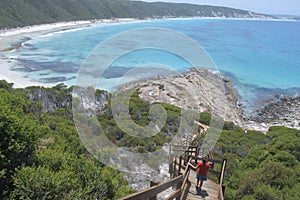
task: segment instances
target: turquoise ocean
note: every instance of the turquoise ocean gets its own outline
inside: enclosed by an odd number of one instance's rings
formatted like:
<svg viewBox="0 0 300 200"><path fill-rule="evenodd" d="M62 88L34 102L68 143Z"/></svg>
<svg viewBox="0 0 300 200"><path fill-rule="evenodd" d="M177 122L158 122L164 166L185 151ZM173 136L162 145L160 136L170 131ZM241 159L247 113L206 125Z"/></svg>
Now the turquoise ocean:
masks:
<svg viewBox="0 0 300 200"><path fill-rule="evenodd" d="M19 61L21 65L13 69L32 80L44 83L50 83L54 85L62 82L69 86L75 83L76 75L80 66L86 57L97 44L120 32L136 28L153 27L172 29L190 37L199 43L210 55L222 75L230 79L239 97L239 105L250 115L265 99L274 98L274 94L285 95L295 97L300 95L300 21L260 20L209 19L164 19L159 20L103 26L99 25L77 30L52 33L28 40L22 44L24 48L19 51L11 52L10 57ZM161 50L137 50L121 57L113 63L105 75L107 85L100 89L111 89L109 82L113 82L131 68L153 62L171 66L180 71L185 71L190 67L189 63L177 56Z"/></svg>

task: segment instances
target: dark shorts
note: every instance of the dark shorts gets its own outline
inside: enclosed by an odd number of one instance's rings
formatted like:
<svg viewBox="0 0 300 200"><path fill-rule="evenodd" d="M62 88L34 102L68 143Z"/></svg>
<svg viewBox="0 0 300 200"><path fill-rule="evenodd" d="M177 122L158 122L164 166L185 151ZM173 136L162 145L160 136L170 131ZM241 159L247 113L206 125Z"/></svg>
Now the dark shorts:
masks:
<svg viewBox="0 0 300 200"><path fill-rule="evenodd" d="M207 176L202 176L197 173L196 176L196 178L203 181L207 180Z"/></svg>

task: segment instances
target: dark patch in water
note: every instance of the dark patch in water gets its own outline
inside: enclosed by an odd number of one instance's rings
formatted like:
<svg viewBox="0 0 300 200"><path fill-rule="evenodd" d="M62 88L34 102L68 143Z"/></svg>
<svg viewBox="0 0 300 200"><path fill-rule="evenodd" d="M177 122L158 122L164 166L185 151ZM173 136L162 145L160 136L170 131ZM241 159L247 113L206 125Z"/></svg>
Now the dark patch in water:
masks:
<svg viewBox="0 0 300 200"><path fill-rule="evenodd" d="M75 78L77 77L65 78L67 77L52 77L50 78L42 78L38 80L39 82L46 83L52 83L63 82L74 79Z"/></svg>
<svg viewBox="0 0 300 200"><path fill-rule="evenodd" d="M19 59L17 60L23 64L23 67L21 68L19 67L12 70L26 72L35 72L49 69L56 73L63 73L61 74L70 73L77 73L79 67L80 66L70 62L37 62L30 60Z"/></svg>
<svg viewBox="0 0 300 200"><path fill-rule="evenodd" d="M131 71L130 76L134 75L133 74L137 76L135 77L141 77L145 78L145 77L149 78L150 77L154 77L160 75L162 76L171 74L173 71L163 68L153 67L136 67L138 68L130 67L114 66L110 66L107 70L106 69L102 76L103 77L107 79L114 78L122 77L123 76L131 70L135 70L133 71Z"/></svg>
<svg viewBox="0 0 300 200"><path fill-rule="evenodd" d="M18 59L18 61L22 63L22 65L24 66L11 69L15 71L28 72L36 72L45 70L49 70L49 69L55 73L65 74L68 73L77 73L80 67L80 66L70 62L38 62L31 60ZM102 76L103 77L108 79L110 78L114 78L121 77L125 74L130 70L133 68L131 67L113 66L109 66L104 72ZM87 69L84 73L92 76L99 79L98 74L96 74L94 70L86 71L93 68L93 66L90 67L86 66L85 68Z"/></svg>
<svg viewBox="0 0 300 200"><path fill-rule="evenodd" d="M134 68L132 67L128 67L116 66L112 66L110 67L106 70L104 72L102 76L103 77L107 79L114 78L116 78L124 76L124 74L125 74L130 70Z"/></svg>
<svg viewBox="0 0 300 200"><path fill-rule="evenodd" d="M104 71L102 71L102 73L101 77L108 79L112 78L116 78L124 76L129 70L133 69L133 67L112 66L111 66ZM95 69L94 70L95 66L86 64L85 63L84 68L81 69L81 73L87 75L88 75L95 78L100 78L99 75L101 73L101 69Z"/></svg>

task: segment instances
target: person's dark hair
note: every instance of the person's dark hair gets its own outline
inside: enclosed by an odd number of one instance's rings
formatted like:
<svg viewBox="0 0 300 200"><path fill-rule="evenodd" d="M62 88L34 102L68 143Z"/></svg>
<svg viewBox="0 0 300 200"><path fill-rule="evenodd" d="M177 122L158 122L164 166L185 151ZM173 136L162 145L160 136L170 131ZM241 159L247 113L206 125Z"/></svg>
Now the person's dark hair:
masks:
<svg viewBox="0 0 300 200"><path fill-rule="evenodd" d="M206 160L204 158L202 161L204 165L206 164Z"/></svg>

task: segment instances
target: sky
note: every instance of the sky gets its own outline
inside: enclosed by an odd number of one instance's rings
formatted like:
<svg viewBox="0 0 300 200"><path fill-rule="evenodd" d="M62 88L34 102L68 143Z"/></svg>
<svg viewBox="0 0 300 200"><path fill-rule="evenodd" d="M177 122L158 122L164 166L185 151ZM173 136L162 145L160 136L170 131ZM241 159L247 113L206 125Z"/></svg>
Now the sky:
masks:
<svg viewBox="0 0 300 200"><path fill-rule="evenodd" d="M142 1L155 2L160 1L182 3L188 3L204 5L208 5L223 6L248 10L260 13L269 14L279 14L296 15L300 15L300 0L144 0Z"/></svg>

